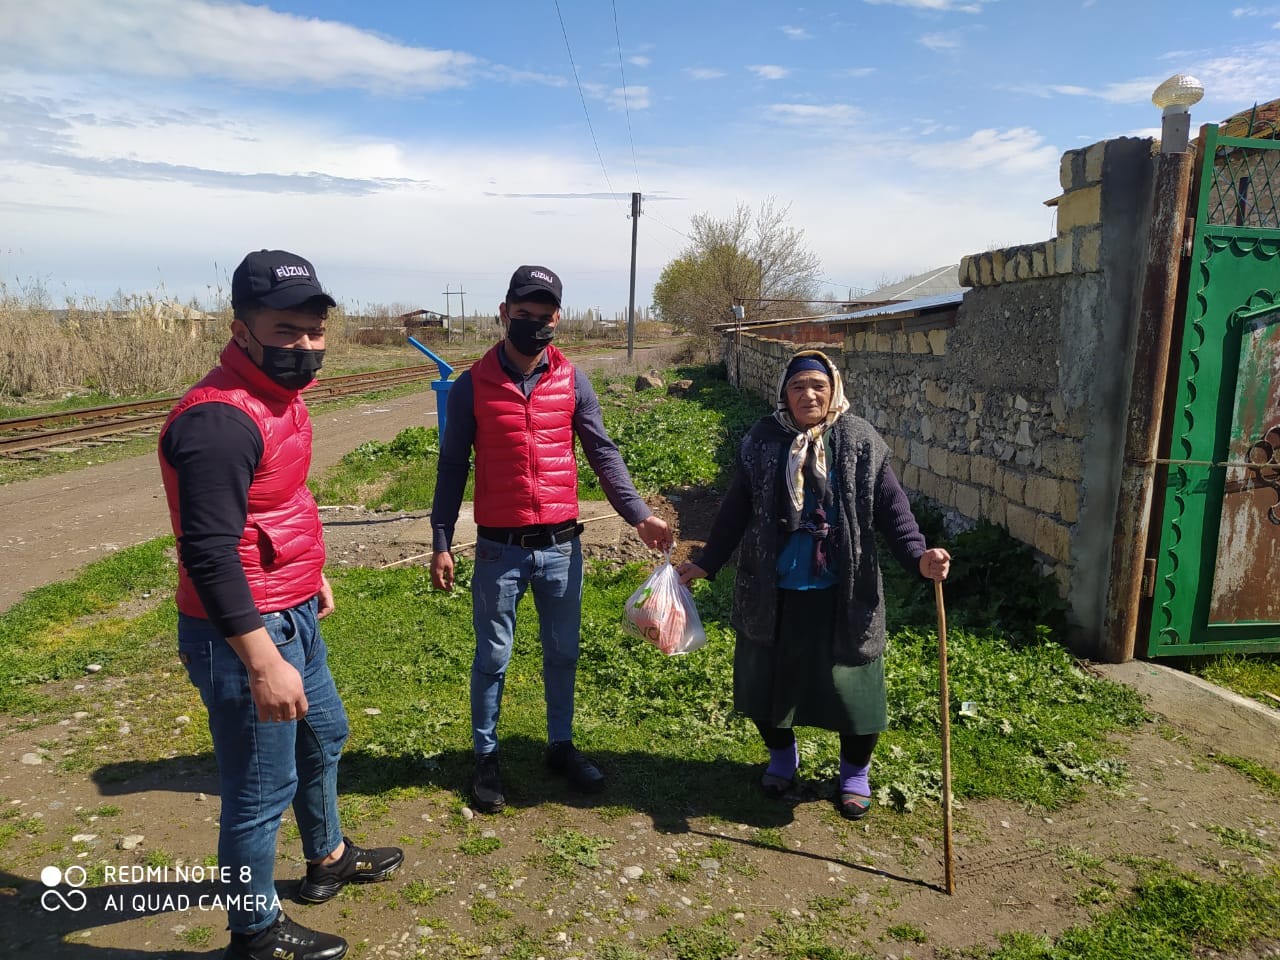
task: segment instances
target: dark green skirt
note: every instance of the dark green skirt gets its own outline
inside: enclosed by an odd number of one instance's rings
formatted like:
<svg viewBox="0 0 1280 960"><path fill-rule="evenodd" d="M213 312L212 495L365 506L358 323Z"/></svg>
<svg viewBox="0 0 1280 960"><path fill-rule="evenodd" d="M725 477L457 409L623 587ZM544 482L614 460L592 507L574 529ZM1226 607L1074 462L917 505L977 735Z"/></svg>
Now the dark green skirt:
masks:
<svg viewBox="0 0 1280 960"><path fill-rule="evenodd" d="M887 728L886 693L882 655L866 665L854 666L835 662L832 656L836 606L836 589L798 591L779 590L779 625L774 646L768 647L738 640L735 651L734 676L734 705L737 710L764 727L811 726L846 734L863 735L881 732Z"/></svg>

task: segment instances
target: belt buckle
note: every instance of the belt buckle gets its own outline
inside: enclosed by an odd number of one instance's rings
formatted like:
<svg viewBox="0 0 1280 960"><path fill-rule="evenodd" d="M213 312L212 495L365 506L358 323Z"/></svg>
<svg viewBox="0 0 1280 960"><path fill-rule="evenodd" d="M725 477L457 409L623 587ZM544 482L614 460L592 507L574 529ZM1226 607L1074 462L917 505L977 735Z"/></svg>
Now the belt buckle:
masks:
<svg viewBox="0 0 1280 960"><path fill-rule="evenodd" d="M541 536L544 534L521 534L518 539L518 543L522 549L535 549L531 542L526 542Z"/></svg>

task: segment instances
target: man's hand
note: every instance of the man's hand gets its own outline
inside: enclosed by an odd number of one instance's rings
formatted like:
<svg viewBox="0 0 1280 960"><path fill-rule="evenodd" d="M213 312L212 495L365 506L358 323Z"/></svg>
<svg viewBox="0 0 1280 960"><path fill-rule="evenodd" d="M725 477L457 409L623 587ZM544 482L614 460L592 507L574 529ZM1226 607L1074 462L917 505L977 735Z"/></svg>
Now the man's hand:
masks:
<svg viewBox="0 0 1280 960"><path fill-rule="evenodd" d="M948 575L951 557L945 549L939 548L933 548L925 552L919 559L919 569L922 576L928 579L938 581L945 580Z"/></svg>
<svg viewBox="0 0 1280 960"><path fill-rule="evenodd" d="M454 563L450 551L440 551L433 555L431 565L431 577L433 585L436 589L448 592L453 590L454 584Z"/></svg>
<svg viewBox="0 0 1280 960"><path fill-rule="evenodd" d="M672 546L673 540L670 529L667 523L656 515L652 515L635 526L638 535L643 542L652 549L666 551Z"/></svg>
<svg viewBox="0 0 1280 960"><path fill-rule="evenodd" d="M258 719L265 722L282 722L302 719L309 710L302 679L296 668L281 656L265 627L261 627L247 634L228 637L228 642L244 664L248 675L252 697L257 709Z"/></svg>
<svg viewBox="0 0 1280 960"><path fill-rule="evenodd" d="M323 619L335 610L335 603L332 589L326 577L322 573L320 589L318 595L318 602L317 619Z"/></svg>
<svg viewBox="0 0 1280 960"><path fill-rule="evenodd" d="M681 564L676 568L682 585L686 585L693 580L698 579L705 579L707 576L707 571L697 564L690 562L686 562Z"/></svg>

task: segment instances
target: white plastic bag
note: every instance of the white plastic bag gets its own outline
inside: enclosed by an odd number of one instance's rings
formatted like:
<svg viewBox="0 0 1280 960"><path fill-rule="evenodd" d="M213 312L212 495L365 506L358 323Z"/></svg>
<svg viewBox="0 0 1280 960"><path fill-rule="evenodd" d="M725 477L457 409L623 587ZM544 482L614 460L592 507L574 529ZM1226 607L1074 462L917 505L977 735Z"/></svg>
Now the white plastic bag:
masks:
<svg viewBox="0 0 1280 960"><path fill-rule="evenodd" d="M624 627L632 634L653 644L665 655L679 655L689 653L705 644L706 636L692 596L687 586L681 584L675 567L671 563L668 555L626 602L624 613Z"/></svg>

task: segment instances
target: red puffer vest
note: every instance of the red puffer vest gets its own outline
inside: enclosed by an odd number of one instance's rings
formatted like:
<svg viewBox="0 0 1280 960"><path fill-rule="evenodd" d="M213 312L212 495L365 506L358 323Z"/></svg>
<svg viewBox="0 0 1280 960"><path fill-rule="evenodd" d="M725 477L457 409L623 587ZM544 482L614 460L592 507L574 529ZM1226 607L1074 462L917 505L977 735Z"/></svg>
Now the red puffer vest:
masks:
<svg viewBox="0 0 1280 960"><path fill-rule="evenodd" d="M263 439L263 453L248 490L248 516L237 550L256 606L262 614L294 607L318 594L325 555L322 526L314 499L305 484L311 457L312 428L307 409L298 391L284 389L265 375L233 340L221 351L220 364L189 390L170 413L161 434L161 439L175 418L198 404L212 402L227 403L245 412L257 426ZM174 535L182 537L177 473L161 453L160 466ZM176 605L184 614L207 619L207 615L184 566L180 563Z"/></svg>
<svg viewBox="0 0 1280 960"><path fill-rule="evenodd" d="M572 420L575 408L574 366L555 346L547 346L545 357L549 367L527 398L502 367L497 352L503 348L501 341L472 367L473 407L476 421L475 516L479 526L512 527L561 523L578 517L577 476Z"/></svg>

